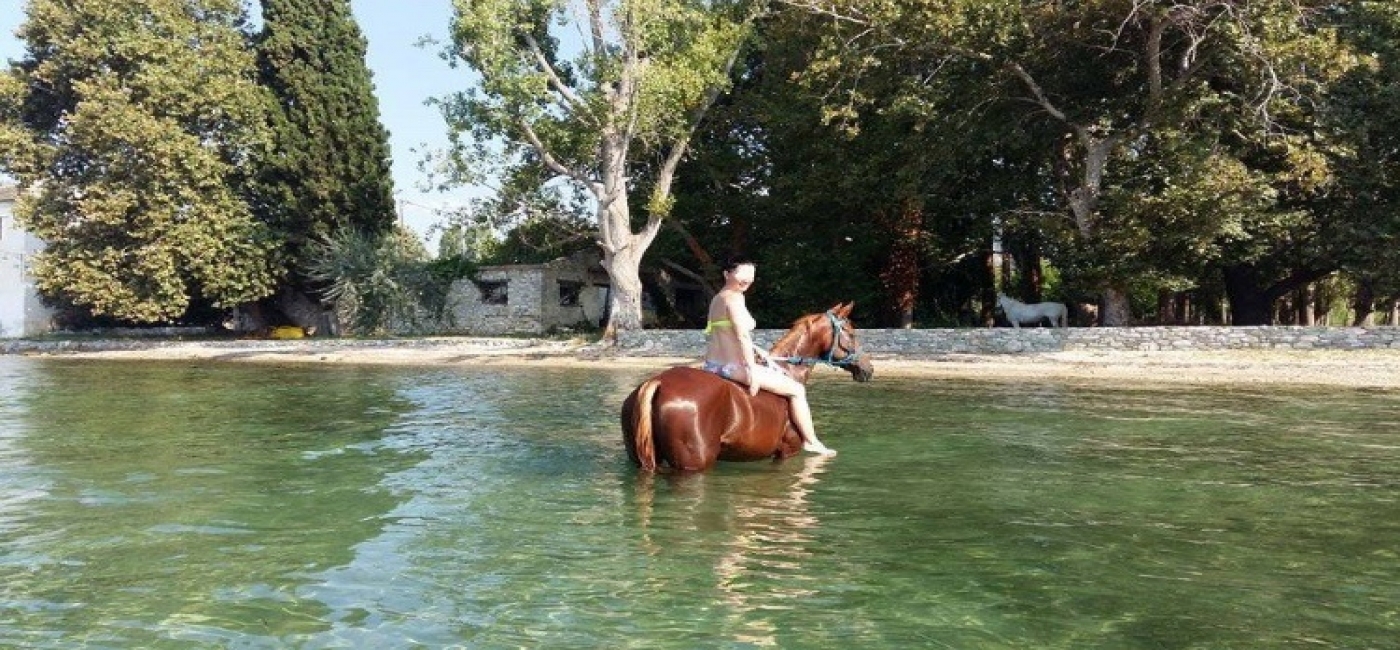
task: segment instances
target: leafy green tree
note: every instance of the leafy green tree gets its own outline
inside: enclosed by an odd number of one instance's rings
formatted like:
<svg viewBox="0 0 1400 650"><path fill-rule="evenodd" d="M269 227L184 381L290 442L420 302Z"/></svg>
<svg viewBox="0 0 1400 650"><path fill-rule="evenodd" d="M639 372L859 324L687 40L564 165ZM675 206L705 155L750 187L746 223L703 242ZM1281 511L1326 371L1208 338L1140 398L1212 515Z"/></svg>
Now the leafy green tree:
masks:
<svg viewBox="0 0 1400 650"><path fill-rule="evenodd" d="M0 165L25 188L15 211L23 223L49 246L35 258L33 272L42 293L101 315L140 322L166 322L180 318L196 302L229 306L262 298L272 291L276 277L271 233L255 219L246 200L245 163L265 142L263 110L252 57L240 28L245 17L238 0L32 0L18 35L27 44L27 55L0 78Z"/></svg>
<svg viewBox="0 0 1400 650"><path fill-rule="evenodd" d="M571 3L560 0L456 0L450 58L480 73L480 88L445 99L442 109L461 144L452 160L471 168L458 174L459 178L479 178L490 170L513 182L527 181L539 187L560 180L591 200L596 217L597 237L612 284L610 318L604 336L642 328L641 260L673 206L672 187L676 171L703 116L729 83L728 75L750 31L756 4L744 1L630 0ZM639 229L634 231L634 208L646 215ZM651 189L644 201L634 193L640 184ZM644 170L650 177L643 182L635 176Z"/></svg>
<svg viewBox="0 0 1400 650"><path fill-rule="evenodd" d="M1400 240L1400 5L1390 2L1368 0L1350 3L1334 14L1341 37L1355 48L1362 63L1331 88L1325 123L1339 133L1345 144L1334 152L1334 165L1340 181L1325 203L1326 216L1336 225L1343 242L1341 268L1357 282L1353 306L1356 324L1365 323L1379 300L1393 306L1400 298Z"/></svg>
<svg viewBox="0 0 1400 650"><path fill-rule="evenodd" d="M1020 159L1029 139L1000 105L983 105L985 71L977 60L938 63L940 83L930 84L925 73L931 65L921 51L889 51L877 66L860 71L859 89L867 101L833 108L830 97L844 92L828 82L843 75L822 65L854 66L850 60L823 61L816 52L829 27L801 10L777 11L760 23L759 42L734 75L736 85L711 114L678 183L678 242L662 240L665 258L691 260L710 276L706 261L738 248L758 255L762 270L753 305L761 320L782 322L835 299L858 301L863 325L905 326L918 323L981 323L990 315L991 279L986 270L995 216L1022 206L1024 199L1037 196L1035 176L1026 174Z"/></svg>
<svg viewBox="0 0 1400 650"><path fill-rule="evenodd" d="M273 146L259 161L259 211L285 241L291 287L301 291L316 290L298 270L305 266L310 243L325 241L350 228L370 237L392 231L396 220L387 131L380 122L371 74L365 62L366 42L352 14L349 0L261 0L264 27L256 45L262 82L273 94L272 122Z"/></svg>
<svg viewBox="0 0 1400 650"><path fill-rule="evenodd" d="M1243 127L1246 140L1231 153L1254 174L1252 191L1269 194L1292 181L1306 181L1316 170L1322 145L1294 131L1326 82L1348 67L1347 57L1334 46L1334 32L1313 19L1321 2L1242 2L1223 0L1183 3L1100 0L1076 3L1024 3L1017 0L940 0L931 2L790 0L792 4L829 19L828 42L813 65L816 78L847 80L828 110L836 120L852 118L869 99L862 85L865 71L882 66L901 53L919 53L927 60L921 75L929 84L942 79L945 64L962 61L952 72L979 70L986 82L981 93L985 105L1018 106L1013 119L1038 133L1048 168L1038 173L1069 220L1065 229L1056 217L1046 221L1042 229L1067 239L1062 247L1073 254L1079 281L1096 285L1102 294L1104 324L1126 324L1131 317L1128 296L1142 269L1140 262L1153 256L1143 235L1151 230L1133 215L1109 212L1126 194L1125 169L1154 150L1154 138L1167 138L1174 152L1200 152L1208 157L1189 161L1191 166L1212 164L1210 146L1181 146L1220 140L1222 120L1212 119L1219 110ZM1290 188L1259 221L1280 233L1298 214L1295 201L1314 189L1303 185ZM1210 240L1223 229L1202 219L1190 239ZM936 113L944 106L930 102L925 110Z"/></svg>

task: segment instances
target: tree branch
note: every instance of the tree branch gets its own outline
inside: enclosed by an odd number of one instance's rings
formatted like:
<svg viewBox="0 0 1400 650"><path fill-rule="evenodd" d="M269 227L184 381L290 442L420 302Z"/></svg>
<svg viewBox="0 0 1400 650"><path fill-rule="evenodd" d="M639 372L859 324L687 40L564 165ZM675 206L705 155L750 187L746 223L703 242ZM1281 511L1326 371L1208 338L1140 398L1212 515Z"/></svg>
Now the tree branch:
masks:
<svg viewBox="0 0 1400 650"><path fill-rule="evenodd" d="M602 12L599 0L588 0L586 4L589 16L590 34L593 44L593 52L595 56L601 56L606 49L606 44L604 36L605 30L602 18Z"/></svg>
<svg viewBox="0 0 1400 650"><path fill-rule="evenodd" d="M829 5L824 5L814 0L803 1L797 0L784 0L782 4L797 8L806 10L814 15L827 17L840 22L844 22L864 26L870 25L870 20L864 16L842 13Z"/></svg>
<svg viewBox="0 0 1400 650"><path fill-rule="evenodd" d="M697 282L705 289L709 297L713 297L717 292L711 283L702 275L690 270L679 264L667 258L663 258L660 262L664 265L680 274Z"/></svg>
<svg viewBox="0 0 1400 650"><path fill-rule="evenodd" d="M603 189L600 184L566 165L553 156L534 130L531 124L523 118L517 118L517 122L521 129L524 136L546 167L557 174L568 177L588 188L597 198L602 199Z"/></svg>
<svg viewBox="0 0 1400 650"><path fill-rule="evenodd" d="M554 67L549 61L533 36L527 33L523 37L538 68L548 77L550 85L557 93L563 97L566 105L572 107L574 112L596 126L597 120L587 103L562 81Z"/></svg>
<svg viewBox="0 0 1400 650"><path fill-rule="evenodd" d="M1007 67L1022 80L1035 97L1036 102L1052 116L1056 119L1079 128L1071 122L1067 115L1048 98L1042 88L1028 72L1018 62L1008 62Z"/></svg>

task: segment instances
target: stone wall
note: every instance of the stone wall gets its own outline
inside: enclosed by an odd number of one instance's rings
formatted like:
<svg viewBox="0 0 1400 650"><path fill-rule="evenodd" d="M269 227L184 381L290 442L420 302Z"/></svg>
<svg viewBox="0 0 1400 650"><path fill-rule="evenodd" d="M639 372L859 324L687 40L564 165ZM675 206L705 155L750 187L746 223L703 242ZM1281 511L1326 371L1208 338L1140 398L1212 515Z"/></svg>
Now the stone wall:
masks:
<svg viewBox="0 0 1400 650"><path fill-rule="evenodd" d="M1038 328L920 329L860 329L857 336L866 352L911 359L930 358L948 354L1015 354L1066 351L1118 350L1135 351L1251 349L1400 349L1400 327L1294 327L1290 326L1230 327L1175 327L1072 328L1062 329ZM640 332L625 332L618 338L621 352L642 356L700 356L704 350L704 334L699 330L647 330ZM760 346L769 347L782 334L783 330L757 330L754 338Z"/></svg>
<svg viewBox="0 0 1400 650"><path fill-rule="evenodd" d="M448 299L452 314L451 332L474 335L526 334L542 334L558 328L597 325L605 308L606 286L600 286L598 274L571 260L558 260L549 264L488 266L480 269L474 280L460 280L454 284Z"/></svg>

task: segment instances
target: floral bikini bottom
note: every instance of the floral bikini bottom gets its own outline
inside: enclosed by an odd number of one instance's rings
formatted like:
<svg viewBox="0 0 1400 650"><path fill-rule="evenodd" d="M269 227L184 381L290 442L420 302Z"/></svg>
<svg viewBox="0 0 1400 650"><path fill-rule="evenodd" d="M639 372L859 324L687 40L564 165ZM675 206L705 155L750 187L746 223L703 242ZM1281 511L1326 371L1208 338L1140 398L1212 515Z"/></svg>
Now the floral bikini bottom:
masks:
<svg viewBox="0 0 1400 650"><path fill-rule="evenodd" d="M737 364L729 363L722 363L709 360L705 360L702 367L702 370L716 374L727 379L734 379L738 369Z"/></svg>

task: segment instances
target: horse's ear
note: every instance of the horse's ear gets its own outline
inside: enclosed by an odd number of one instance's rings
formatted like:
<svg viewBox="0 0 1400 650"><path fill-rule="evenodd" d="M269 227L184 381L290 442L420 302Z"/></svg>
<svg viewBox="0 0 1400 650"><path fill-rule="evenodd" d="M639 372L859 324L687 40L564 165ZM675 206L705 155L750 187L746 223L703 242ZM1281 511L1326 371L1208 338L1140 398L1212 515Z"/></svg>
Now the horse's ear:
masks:
<svg viewBox="0 0 1400 650"><path fill-rule="evenodd" d="M843 319L848 318L853 308L854 302L853 301L843 304L837 304L832 310L837 316Z"/></svg>

